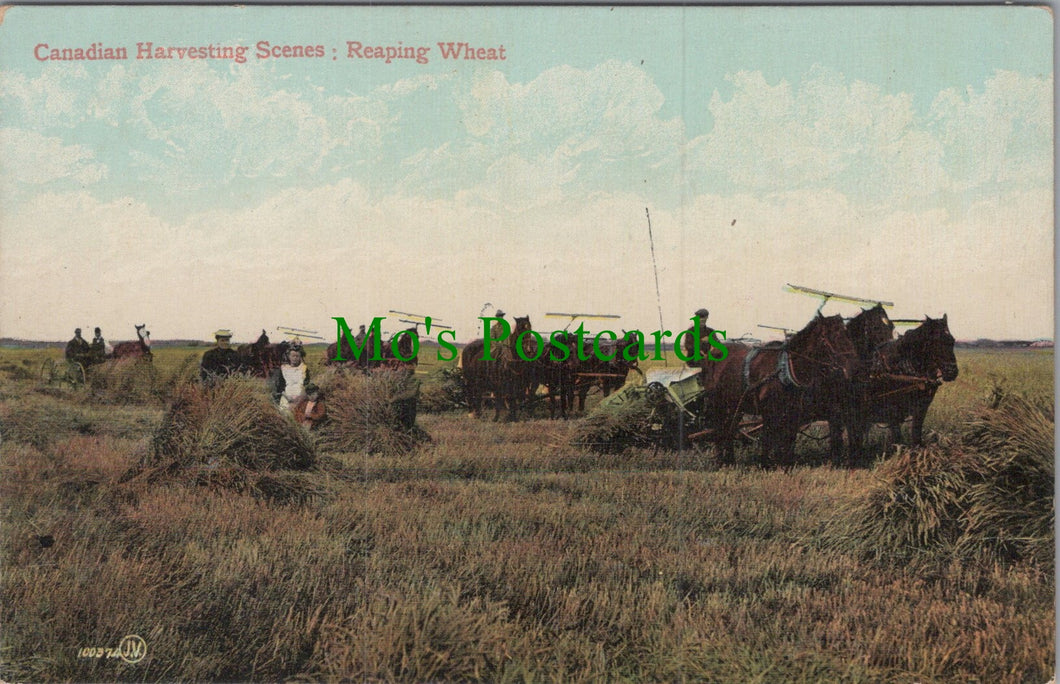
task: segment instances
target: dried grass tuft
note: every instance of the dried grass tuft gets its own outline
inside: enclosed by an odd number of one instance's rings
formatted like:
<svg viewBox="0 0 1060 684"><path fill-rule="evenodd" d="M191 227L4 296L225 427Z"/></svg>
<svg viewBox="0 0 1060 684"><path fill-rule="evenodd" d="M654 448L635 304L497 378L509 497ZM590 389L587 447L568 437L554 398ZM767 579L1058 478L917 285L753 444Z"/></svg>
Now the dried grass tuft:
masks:
<svg viewBox="0 0 1060 684"><path fill-rule="evenodd" d="M976 558L1005 562L1027 560L1051 568L1054 555L1054 477L1053 454L1054 418L1052 404L1047 400L996 394L991 406L982 410L967 425L958 444L902 449L877 470L878 484L839 517L831 544L876 559L886 558L906 562Z"/></svg>
<svg viewBox="0 0 1060 684"><path fill-rule="evenodd" d="M1055 476L1054 407L1050 397L1027 397L995 393L996 399L993 406L980 412L969 424L962 442L982 455L977 464L977 478L970 482L966 514L967 533L958 543L958 551L967 554L973 552L979 540L994 554L1003 558L1030 558L1047 567L1054 561L1055 538L1053 534L1055 519L1054 486Z"/></svg>
<svg viewBox="0 0 1060 684"><path fill-rule="evenodd" d="M232 377L209 388L187 383L177 388L175 397L154 437L151 453L147 466L156 467L209 465L216 466L239 466L253 471L285 469L305 470L314 466L315 450L309 434L288 417L281 414L266 396L259 381Z"/></svg>
<svg viewBox="0 0 1060 684"><path fill-rule="evenodd" d="M66 403L45 397L29 396L18 402L6 403L0 406L0 431L3 439L29 444L39 449L46 449L57 441L74 434L88 435L96 433L99 426L85 412Z"/></svg>
<svg viewBox="0 0 1060 684"><path fill-rule="evenodd" d="M620 395L616 395L598 405L591 413L576 424L570 442L572 446L588 449L599 453L612 454L619 453L631 447L650 447L659 443L659 435L666 416L659 402L651 400L645 388L638 387L624 390Z"/></svg>
<svg viewBox="0 0 1060 684"><path fill-rule="evenodd" d="M329 420L318 430L318 437L322 445L334 451L363 451L388 455L396 455L409 452L419 444L430 439L427 433L416 425L419 384L414 377L400 370L377 370L367 375L340 373L322 375L318 384L325 393Z"/></svg>
<svg viewBox="0 0 1060 684"><path fill-rule="evenodd" d="M87 372L87 384L93 399L101 403L112 404L143 404L159 400L163 395L163 389L158 370L152 361L142 358L128 358L110 360L89 368Z"/></svg>
<svg viewBox="0 0 1060 684"><path fill-rule="evenodd" d="M409 601L404 594L389 592L371 597L361 608L341 621L324 625L314 656L323 679L386 681L494 681L499 679L505 665L510 660L509 645L515 636L514 625L509 621L507 604L478 597L464 598L457 588L436 586L430 588L408 587L409 592L421 592L417 601Z"/></svg>

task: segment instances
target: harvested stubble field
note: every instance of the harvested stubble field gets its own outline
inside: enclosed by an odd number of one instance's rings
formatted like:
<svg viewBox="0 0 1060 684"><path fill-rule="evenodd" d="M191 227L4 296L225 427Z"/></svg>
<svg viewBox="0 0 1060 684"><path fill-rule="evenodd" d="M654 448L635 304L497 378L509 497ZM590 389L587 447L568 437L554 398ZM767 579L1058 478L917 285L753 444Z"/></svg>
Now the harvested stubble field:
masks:
<svg viewBox="0 0 1060 684"><path fill-rule="evenodd" d="M0 350L0 473L3 527L0 590L0 678L10 681L369 679L403 681L928 681L1045 682L1053 675L1054 657L1053 568L1040 547L980 545L968 536L917 547L920 521L903 548L875 548L863 538L867 507L905 472L904 460L847 470L806 466L787 472L717 467L710 453L636 450L605 457L569 446L570 424L536 419L497 425L453 411L418 416L428 440L401 454L330 451L317 439L314 464L305 469L256 471L241 466L157 468L156 437L175 393L193 370L192 349L160 349L130 404L121 368L81 390L41 388L33 371L51 351ZM959 380L943 387L928 418L932 452L898 454L915 465L984 448L983 413L999 384L1004 392L1052 400L1052 353L961 351ZM116 647L126 634L139 634L148 646L143 661L78 657L84 647ZM994 439L1011 476L1027 446ZM807 441L799 447L809 459L823 446ZM1022 522L1019 510L1002 512Z"/></svg>

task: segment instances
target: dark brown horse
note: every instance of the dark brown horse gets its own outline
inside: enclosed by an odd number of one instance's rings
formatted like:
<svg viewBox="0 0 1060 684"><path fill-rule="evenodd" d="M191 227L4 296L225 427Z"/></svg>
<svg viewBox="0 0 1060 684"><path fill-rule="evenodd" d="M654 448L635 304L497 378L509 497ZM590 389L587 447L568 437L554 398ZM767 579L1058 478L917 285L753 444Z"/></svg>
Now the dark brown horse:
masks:
<svg viewBox="0 0 1060 684"><path fill-rule="evenodd" d="M508 409L507 420L514 420L520 405L526 400L531 387L536 386L539 375L536 362L524 360L518 353L517 341L521 337L523 355L528 359L534 359L538 352L534 336L521 334L531 330L530 317L515 317L515 328L506 339L490 346L490 359L485 358L485 345L483 339L477 339L469 343L461 352L461 363L468 405L472 413L477 417L481 415L482 403L488 393L493 395L495 410L494 420L499 420L504 406Z"/></svg>
<svg viewBox="0 0 1060 684"><path fill-rule="evenodd" d="M133 341L123 342L114 345L113 350L109 357L111 359L134 358L141 358L151 361L152 357L150 336L150 332L146 330L146 324L141 325L135 325L138 340Z"/></svg>
<svg viewBox="0 0 1060 684"><path fill-rule="evenodd" d="M364 325L355 337L352 344L345 335L340 336L340 341L328 345L324 364L341 368L355 368L366 371L370 366L374 345L374 326L366 335L363 331ZM340 342L342 361L335 360L340 349ZM362 348L360 354L353 348L355 346Z"/></svg>
<svg viewBox="0 0 1060 684"><path fill-rule="evenodd" d="M418 354L413 355L417 348L412 337L418 338L418 325L393 334L386 342L381 344L378 354L375 349L375 328L370 329L362 340L354 340L355 345L364 345L359 355L345 336L341 338L341 348L344 361L336 361L335 357L339 349L339 343L331 343L327 348L325 364L342 368L355 368L366 372L371 369L379 367L414 371L418 363Z"/></svg>
<svg viewBox="0 0 1060 684"><path fill-rule="evenodd" d="M418 325L393 334L381 348L382 361L371 361L372 367L380 367L393 370L404 370L413 373L418 364L418 344L414 343L414 338L418 339Z"/></svg>
<svg viewBox="0 0 1060 684"><path fill-rule="evenodd" d="M948 319L945 314L941 319L925 318L920 326L881 346L875 352L868 376L857 381L859 439L873 423L886 423L896 444L901 440L901 424L911 417L911 445L922 444L924 419L941 383L955 380L959 376L954 349L955 341L948 328Z"/></svg>
<svg viewBox="0 0 1060 684"><path fill-rule="evenodd" d="M819 313L807 326L784 343L752 348L742 344L728 345L728 356L722 361L702 360L701 381L708 392L704 405L705 423L712 426L724 461L732 461L734 443L744 414L760 415L762 419L760 464L764 466L774 464L788 466L794 463L794 444L799 428L817 415L836 415L840 408L827 406L847 393L846 387L856 371L857 356L841 316L822 317Z"/></svg>
<svg viewBox="0 0 1060 684"><path fill-rule="evenodd" d="M558 416L567 419L573 407L575 385L578 362L576 354L577 337L568 331L555 331L549 338L549 342L545 344L543 353L536 363L537 373L537 384L545 385L548 390L550 420Z"/></svg>
<svg viewBox="0 0 1060 684"><path fill-rule="evenodd" d="M335 360L339 347L339 343L332 343L328 345L324 362L324 365L342 368L355 367L360 367L362 363L362 357L367 358L367 353L358 356L344 337L341 341L342 356L343 360L339 361Z"/></svg>
<svg viewBox="0 0 1060 684"><path fill-rule="evenodd" d="M894 325L880 303L871 308L862 310L858 315L847 321L846 328L857 354L858 363L853 382L845 386L845 393L819 407L824 410L838 409L838 415L814 415L816 419L829 421L829 437L831 458L834 465L839 466L844 459L850 464L860 455L863 432L858 424L857 400L856 391L857 383L867 378L871 371L877 349L893 339ZM844 447L844 432L847 439Z"/></svg>
<svg viewBox="0 0 1060 684"><path fill-rule="evenodd" d="M264 329L258 339L254 343L240 345L236 350L240 358L240 371L257 377L268 378L272 371L283 364L287 353L292 346L290 342L285 340L276 344L271 343Z"/></svg>

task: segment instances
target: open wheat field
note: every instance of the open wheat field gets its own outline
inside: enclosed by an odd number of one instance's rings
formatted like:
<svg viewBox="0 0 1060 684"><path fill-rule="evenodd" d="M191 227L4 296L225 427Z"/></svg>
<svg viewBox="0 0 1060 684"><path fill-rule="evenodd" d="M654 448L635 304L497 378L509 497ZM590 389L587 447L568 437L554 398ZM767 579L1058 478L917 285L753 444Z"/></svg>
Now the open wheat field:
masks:
<svg viewBox="0 0 1060 684"><path fill-rule="evenodd" d="M84 387L42 383L39 369L62 351L0 349L0 478L3 531L0 582L0 678L7 681L383 680L388 681L695 681L1048 682L1054 673L1053 352L958 350L959 379L942 387L927 419L928 446L887 451L877 435L873 464L848 470L822 465L825 446L806 438L798 446L806 464L787 471L738 466L718 467L711 449L631 449L605 456L569 444L578 421L549 421L543 409L513 424L473 419L447 401L438 365L422 364L415 439L395 440L371 427L313 435L278 423L266 429L255 422L264 381L241 381L223 397L193 388L202 348L156 348L153 363L93 368ZM313 375L328 380L319 348L309 355ZM209 455L226 443L240 454L219 462ZM368 405L372 387L332 396L349 396ZM346 421L371 421L354 406Z"/></svg>

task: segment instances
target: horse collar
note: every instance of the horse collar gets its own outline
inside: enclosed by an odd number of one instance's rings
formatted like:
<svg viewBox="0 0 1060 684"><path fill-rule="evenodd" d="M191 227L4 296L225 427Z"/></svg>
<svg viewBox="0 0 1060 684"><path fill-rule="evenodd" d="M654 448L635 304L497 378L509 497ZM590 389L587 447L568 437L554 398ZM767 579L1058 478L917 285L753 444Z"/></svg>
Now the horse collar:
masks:
<svg viewBox="0 0 1060 684"><path fill-rule="evenodd" d="M750 366L754 358L756 357L760 350L759 348L752 348L745 357L743 363L743 380L745 389L749 388L751 383L750 380Z"/></svg>
<svg viewBox="0 0 1060 684"><path fill-rule="evenodd" d="M779 354L777 365L777 373L780 381L783 386L788 387L801 388L802 386L795 378L792 366L789 352L785 349Z"/></svg>

